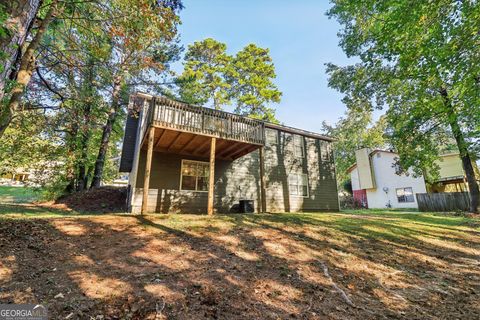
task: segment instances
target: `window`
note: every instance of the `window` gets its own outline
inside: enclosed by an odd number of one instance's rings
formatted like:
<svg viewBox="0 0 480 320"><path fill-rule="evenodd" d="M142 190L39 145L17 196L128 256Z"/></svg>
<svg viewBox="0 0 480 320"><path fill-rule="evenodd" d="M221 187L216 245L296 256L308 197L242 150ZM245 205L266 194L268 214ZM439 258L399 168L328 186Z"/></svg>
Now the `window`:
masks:
<svg viewBox="0 0 480 320"><path fill-rule="evenodd" d="M331 154L330 146L329 142L325 141L320 141L320 145L321 151L320 149L321 155L322 162L323 161L330 161L330 152Z"/></svg>
<svg viewBox="0 0 480 320"><path fill-rule="evenodd" d="M181 184L181 190L204 191L208 191L209 173L209 163L205 162L186 160L182 160L181 177L180 186Z"/></svg>
<svg viewBox="0 0 480 320"><path fill-rule="evenodd" d="M405 203L414 202L414 198L413 189L410 187L406 187L408 188L397 188L396 191L397 198L399 203Z"/></svg>
<svg viewBox="0 0 480 320"><path fill-rule="evenodd" d="M274 130L268 130L267 128L266 133L266 138L268 145L274 145L278 144L278 131Z"/></svg>
<svg viewBox="0 0 480 320"><path fill-rule="evenodd" d="M295 157L299 157L302 158L305 156L304 141L303 136L298 135L294 135L294 153Z"/></svg>
<svg viewBox="0 0 480 320"><path fill-rule="evenodd" d="M289 176L289 189L290 195L298 196L303 197L308 197L308 179L307 174L293 174Z"/></svg>

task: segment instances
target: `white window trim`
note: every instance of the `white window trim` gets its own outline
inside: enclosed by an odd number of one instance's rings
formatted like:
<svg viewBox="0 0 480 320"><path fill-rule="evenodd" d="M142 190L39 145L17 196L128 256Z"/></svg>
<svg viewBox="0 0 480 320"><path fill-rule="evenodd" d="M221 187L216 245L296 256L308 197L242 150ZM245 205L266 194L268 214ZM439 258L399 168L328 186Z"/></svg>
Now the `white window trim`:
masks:
<svg viewBox="0 0 480 320"><path fill-rule="evenodd" d="M289 192L289 196L293 197L304 198L309 198L309 183L308 174L304 173L292 173L294 174L289 174L287 178L288 180ZM292 176L294 175L302 177L302 182L303 180L303 176L307 177L306 178L306 181L307 193L304 197L304 195L297 195L291 194L290 187L290 176Z"/></svg>
<svg viewBox="0 0 480 320"><path fill-rule="evenodd" d="M304 137L305 136L294 134L293 137L292 141L293 145L294 156L300 158L306 158L305 142ZM303 154L297 154L296 141L299 138L302 151Z"/></svg>
<svg viewBox="0 0 480 320"><path fill-rule="evenodd" d="M182 159L181 163L180 174L180 181L179 190L182 191L195 192L208 193L208 190L186 190L182 189L182 180L183 176L182 172L184 161L198 163L207 164L209 169L210 167L210 166L209 162L193 160L186 159ZM198 181L198 177L197 175L196 187L197 188Z"/></svg>
<svg viewBox="0 0 480 320"><path fill-rule="evenodd" d="M397 203L415 203L415 194L413 190L413 187L400 187L395 189L395 194L397 199ZM399 199L397 191L399 190L403 190L404 194L403 196L405 197L405 189L411 189L412 191L413 201L399 201Z"/></svg>

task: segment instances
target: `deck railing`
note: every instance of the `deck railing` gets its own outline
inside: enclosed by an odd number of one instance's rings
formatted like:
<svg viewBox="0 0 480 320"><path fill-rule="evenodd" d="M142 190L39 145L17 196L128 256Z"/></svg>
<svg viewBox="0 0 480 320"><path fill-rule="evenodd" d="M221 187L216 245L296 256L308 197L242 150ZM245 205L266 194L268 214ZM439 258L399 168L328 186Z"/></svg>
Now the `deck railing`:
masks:
<svg viewBox="0 0 480 320"><path fill-rule="evenodd" d="M230 113L212 109L193 106L161 97L157 97L152 99L149 103L144 105L147 109L146 114L147 123L160 127L182 131L201 134L224 139L234 140L242 142L264 145L265 139L265 128L263 122Z"/></svg>

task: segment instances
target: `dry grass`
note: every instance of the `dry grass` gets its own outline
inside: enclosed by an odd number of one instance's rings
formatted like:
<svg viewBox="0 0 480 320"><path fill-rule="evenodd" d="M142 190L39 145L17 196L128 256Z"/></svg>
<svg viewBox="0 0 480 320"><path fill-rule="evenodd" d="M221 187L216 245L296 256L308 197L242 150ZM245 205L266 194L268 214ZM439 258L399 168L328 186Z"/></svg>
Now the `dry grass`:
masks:
<svg viewBox="0 0 480 320"><path fill-rule="evenodd" d="M27 209L48 217L25 219L19 208L4 209L0 224L0 301L11 303L46 303L54 318L86 319L100 315L106 318L161 319L468 319L478 319L480 314L480 220L459 217L396 212L368 212L262 215L228 215L212 217L188 215L148 215L143 217L114 215L63 217L60 212L47 212L34 208ZM61 292L64 298L53 298Z"/></svg>

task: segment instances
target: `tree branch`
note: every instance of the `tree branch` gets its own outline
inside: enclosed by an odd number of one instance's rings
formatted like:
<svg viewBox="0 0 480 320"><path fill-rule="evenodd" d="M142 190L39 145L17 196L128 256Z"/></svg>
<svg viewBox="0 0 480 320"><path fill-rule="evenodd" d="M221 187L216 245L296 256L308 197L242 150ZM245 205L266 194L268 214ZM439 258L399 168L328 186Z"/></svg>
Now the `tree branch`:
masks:
<svg viewBox="0 0 480 320"><path fill-rule="evenodd" d="M48 81L44 78L40 72L39 67L36 67L35 69L37 74L39 78L48 90L57 95L61 100L63 102L65 101L65 97L50 85Z"/></svg>

